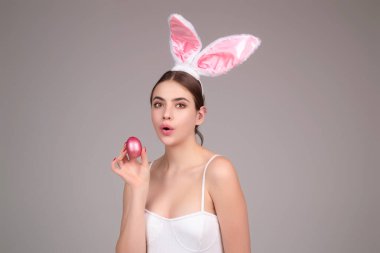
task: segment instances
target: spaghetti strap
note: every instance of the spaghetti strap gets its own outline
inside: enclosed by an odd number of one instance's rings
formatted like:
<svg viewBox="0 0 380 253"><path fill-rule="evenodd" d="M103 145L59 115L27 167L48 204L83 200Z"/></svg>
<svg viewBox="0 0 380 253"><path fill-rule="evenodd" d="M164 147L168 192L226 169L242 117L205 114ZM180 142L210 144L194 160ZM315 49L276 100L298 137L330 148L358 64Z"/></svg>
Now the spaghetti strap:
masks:
<svg viewBox="0 0 380 253"><path fill-rule="evenodd" d="M204 202L205 196L204 198L205 186L205 177L207 169L208 166L215 157L220 156L222 155L216 154L214 155L210 158L206 164L205 168L204 169L202 181L202 189L201 206L201 210L203 213L204 209Z"/></svg>
<svg viewBox="0 0 380 253"><path fill-rule="evenodd" d="M150 170L155 160L151 161L153 162L150 162L149 166L149 170Z"/></svg>

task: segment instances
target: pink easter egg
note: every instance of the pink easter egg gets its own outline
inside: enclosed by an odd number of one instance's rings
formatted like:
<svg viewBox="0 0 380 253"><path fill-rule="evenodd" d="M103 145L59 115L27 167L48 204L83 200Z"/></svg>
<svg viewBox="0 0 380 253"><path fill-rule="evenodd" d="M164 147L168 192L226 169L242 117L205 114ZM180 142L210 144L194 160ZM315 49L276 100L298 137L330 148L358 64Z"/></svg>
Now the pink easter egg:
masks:
<svg viewBox="0 0 380 253"><path fill-rule="evenodd" d="M126 142L126 148L129 158L130 159L134 159L140 156L141 154L142 149L142 145L140 141L137 137L132 136L131 138L130 136Z"/></svg>

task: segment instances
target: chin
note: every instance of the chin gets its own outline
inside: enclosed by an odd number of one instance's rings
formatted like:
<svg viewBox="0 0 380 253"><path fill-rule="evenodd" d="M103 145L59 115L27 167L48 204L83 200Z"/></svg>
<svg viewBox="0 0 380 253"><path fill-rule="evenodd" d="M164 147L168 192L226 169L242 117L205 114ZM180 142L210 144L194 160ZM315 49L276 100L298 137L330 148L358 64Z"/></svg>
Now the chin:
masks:
<svg viewBox="0 0 380 253"><path fill-rule="evenodd" d="M159 134L158 133L158 137L162 144L164 144L166 146L170 147L178 145L179 143L183 142L183 139L179 139L174 136L166 136Z"/></svg>
<svg viewBox="0 0 380 253"><path fill-rule="evenodd" d="M179 143L177 142L179 141L177 141L172 138L162 137L160 135L160 141L166 146L174 146Z"/></svg>

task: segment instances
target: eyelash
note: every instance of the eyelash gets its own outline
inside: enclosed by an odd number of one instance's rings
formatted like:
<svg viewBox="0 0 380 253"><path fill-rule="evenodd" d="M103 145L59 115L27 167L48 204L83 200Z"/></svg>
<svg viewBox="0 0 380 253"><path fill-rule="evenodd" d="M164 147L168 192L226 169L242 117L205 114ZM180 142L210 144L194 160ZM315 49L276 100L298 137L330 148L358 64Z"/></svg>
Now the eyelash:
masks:
<svg viewBox="0 0 380 253"><path fill-rule="evenodd" d="M154 108L158 108L162 106L162 104L158 102L154 103L153 106Z"/></svg>

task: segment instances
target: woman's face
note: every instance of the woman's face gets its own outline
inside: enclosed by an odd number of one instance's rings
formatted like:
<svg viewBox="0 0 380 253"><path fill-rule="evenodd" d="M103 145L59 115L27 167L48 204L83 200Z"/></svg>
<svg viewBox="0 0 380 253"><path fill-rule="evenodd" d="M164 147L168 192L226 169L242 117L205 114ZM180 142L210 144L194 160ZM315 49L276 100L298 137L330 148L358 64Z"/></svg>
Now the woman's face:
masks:
<svg viewBox="0 0 380 253"><path fill-rule="evenodd" d="M168 80L160 83L154 90L152 98L151 115L153 126L160 140L166 145L174 145L190 139L191 138L195 139L195 134L194 130L196 125L200 125L203 121L204 117L204 110L203 106L199 111L196 110L193 96L187 89L175 81L173 80Z"/></svg>

